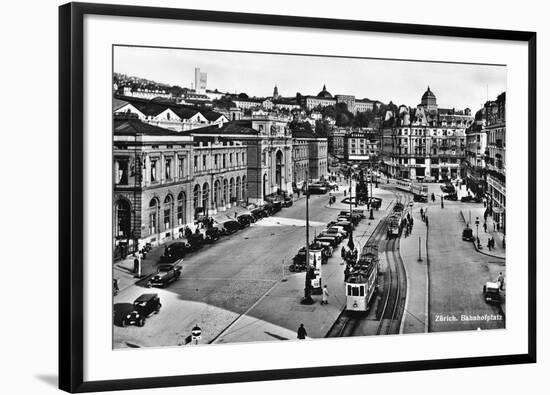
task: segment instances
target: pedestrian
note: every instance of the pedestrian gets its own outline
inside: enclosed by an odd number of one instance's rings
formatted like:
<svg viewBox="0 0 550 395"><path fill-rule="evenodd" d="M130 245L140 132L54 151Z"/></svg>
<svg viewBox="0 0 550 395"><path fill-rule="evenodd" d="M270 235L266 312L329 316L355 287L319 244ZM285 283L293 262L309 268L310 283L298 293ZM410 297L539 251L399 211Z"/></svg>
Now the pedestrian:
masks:
<svg viewBox="0 0 550 395"><path fill-rule="evenodd" d="M487 244L488 250L491 251L491 247L492 247L491 243L491 239L489 237Z"/></svg>
<svg viewBox="0 0 550 395"><path fill-rule="evenodd" d="M324 285L322 292L322 300L321 304L328 304L328 298L329 294L328 292L327 285Z"/></svg>
<svg viewBox="0 0 550 395"><path fill-rule="evenodd" d="M435 202L435 196L433 192L431 195L432 202Z"/></svg>
<svg viewBox="0 0 550 395"><path fill-rule="evenodd" d="M497 283L499 284L499 289L502 290L503 290L504 284L504 277L502 272L499 272L499 275L497 279Z"/></svg>
<svg viewBox="0 0 550 395"><path fill-rule="evenodd" d="M424 215L424 213L423 208L420 208L420 214L423 221Z"/></svg>
<svg viewBox="0 0 550 395"><path fill-rule="evenodd" d="M136 256L133 262L133 273L136 274L138 273L139 269L139 260ZM166 251L165 249L165 253L166 255Z"/></svg>
<svg viewBox="0 0 550 395"><path fill-rule="evenodd" d="M483 226L485 234L486 232L487 234L487 222L484 222Z"/></svg>
<svg viewBox="0 0 550 395"><path fill-rule="evenodd" d="M344 197L346 197L347 191L348 190L344 189Z"/></svg>
<svg viewBox="0 0 550 395"><path fill-rule="evenodd" d="M300 326L297 331L297 338L300 339L306 339L307 333L303 323L301 323Z"/></svg>
<svg viewBox="0 0 550 395"><path fill-rule="evenodd" d="M428 227L429 223L428 224L428 219L427 215L425 215L425 219L426 227Z"/></svg>

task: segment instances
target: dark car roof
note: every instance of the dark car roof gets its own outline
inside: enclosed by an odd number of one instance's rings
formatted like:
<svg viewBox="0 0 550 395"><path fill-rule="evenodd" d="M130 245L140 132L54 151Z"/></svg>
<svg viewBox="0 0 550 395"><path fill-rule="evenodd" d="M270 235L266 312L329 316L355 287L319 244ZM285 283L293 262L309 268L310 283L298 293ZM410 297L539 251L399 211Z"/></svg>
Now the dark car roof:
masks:
<svg viewBox="0 0 550 395"><path fill-rule="evenodd" d="M158 296L158 294L154 293L150 293L148 294L143 294L136 298L134 302L141 302L148 301Z"/></svg>
<svg viewBox="0 0 550 395"><path fill-rule="evenodd" d="M238 224L238 222L234 220L228 220L223 223L224 225L229 224Z"/></svg>
<svg viewBox="0 0 550 395"><path fill-rule="evenodd" d="M185 247L185 242L175 242L173 243L168 246L169 248L172 247Z"/></svg>

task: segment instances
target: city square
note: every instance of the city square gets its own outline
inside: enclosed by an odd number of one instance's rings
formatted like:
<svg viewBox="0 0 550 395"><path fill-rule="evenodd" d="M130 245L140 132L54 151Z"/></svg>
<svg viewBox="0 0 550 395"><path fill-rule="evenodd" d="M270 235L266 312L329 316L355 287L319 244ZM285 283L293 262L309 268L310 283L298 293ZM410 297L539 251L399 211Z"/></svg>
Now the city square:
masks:
<svg viewBox="0 0 550 395"><path fill-rule="evenodd" d="M413 106L375 99L361 99L348 92L332 94L324 83L318 94L283 96L275 83L268 97L209 88L208 73L195 66L191 86L183 88L118 72L115 61L113 96L113 348L126 348L197 345L356 336L412 334L505 328L506 292L505 84L494 98L462 107L441 107L433 85L417 93L420 103ZM157 306L145 312L141 300L153 301Z"/></svg>

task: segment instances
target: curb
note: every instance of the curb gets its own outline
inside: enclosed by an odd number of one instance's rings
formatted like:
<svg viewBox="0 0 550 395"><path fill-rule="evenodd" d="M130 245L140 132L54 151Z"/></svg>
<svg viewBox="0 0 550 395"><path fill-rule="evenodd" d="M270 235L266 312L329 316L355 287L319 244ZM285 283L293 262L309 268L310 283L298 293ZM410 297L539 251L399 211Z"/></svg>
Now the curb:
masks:
<svg viewBox="0 0 550 395"><path fill-rule="evenodd" d="M479 253L493 258L505 260L506 258L507 257L503 257L492 254L479 250L476 244L476 241L474 240L471 242L474 247L475 251ZM466 223L464 215L462 211L463 210L460 210L460 214L464 223Z"/></svg>

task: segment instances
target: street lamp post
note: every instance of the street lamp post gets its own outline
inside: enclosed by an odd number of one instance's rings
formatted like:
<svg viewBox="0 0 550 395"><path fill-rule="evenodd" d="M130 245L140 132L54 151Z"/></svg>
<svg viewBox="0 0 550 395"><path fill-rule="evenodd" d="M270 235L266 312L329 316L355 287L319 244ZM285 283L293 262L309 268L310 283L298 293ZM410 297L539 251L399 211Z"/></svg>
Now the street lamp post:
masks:
<svg viewBox="0 0 550 395"><path fill-rule="evenodd" d="M306 169L305 191L306 207L306 247L305 245L306 253L305 257L306 261L305 283L304 292L304 296L302 300L301 299L301 304L313 304L314 302L311 296L312 290L311 278L310 274L309 255L309 192L308 179L309 175Z"/></svg>
<svg viewBox="0 0 550 395"><path fill-rule="evenodd" d="M476 240L479 248L480 243L479 240L479 226L480 220L479 222L479 217L476 217L476 222L475 220L476 228Z"/></svg>

